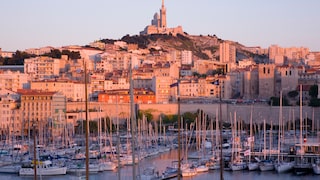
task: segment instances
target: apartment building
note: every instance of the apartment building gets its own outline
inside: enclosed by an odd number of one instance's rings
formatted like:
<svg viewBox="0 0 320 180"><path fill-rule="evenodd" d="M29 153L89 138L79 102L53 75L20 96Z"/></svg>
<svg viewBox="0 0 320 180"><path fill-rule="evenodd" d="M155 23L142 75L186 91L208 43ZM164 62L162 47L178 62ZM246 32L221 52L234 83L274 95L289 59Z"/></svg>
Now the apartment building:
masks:
<svg viewBox="0 0 320 180"><path fill-rule="evenodd" d="M223 63L236 63L236 49L234 45L232 45L232 43L228 41L223 41L225 42L220 43L220 50L219 48L220 56L220 62Z"/></svg>
<svg viewBox="0 0 320 180"><path fill-rule="evenodd" d="M15 53L16 52L6 51L2 51L2 48L0 48L0 56L4 58L12 58Z"/></svg>
<svg viewBox="0 0 320 180"><path fill-rule="evenodd" d="M24 67L25 73L30 75L32 78L33 79L49 79L54 78L59 76L60 62L59 63L60 60L59 59L55 59L50 57L46 57L42 56L43 57L38 57L26 59L24 61Z"/></svg>
<svg viewBox="0 0 320 180"><path fill-rule="evenodd" d="M104 70L108 72L111 72L115 70L128 70L130 66L131 67L138 67L140 63L140 62L136 55L131 53L119 51L115 51L114 53L105 53L100 55L101 57L101 62L97 63L96 65L97 65L96 69L99 70Z"/></svg>
<svg viewBox="0 0 320 180"><path fill-rule="evenodd" d="M38 56L41 55L48 53L52 52L50 51L55 49L53 48L55 47L47 46L46 47L36 48L30 48L25 50L26 53L36 55Z"/></svg>
<svg viewBox="0 0 320 180"><path fill-rule="evenodd" d="M129 89L130 85L129 79L126 77L113 77L115 78L111 78L104 81L104 90L114 90L125 89Z"/></svg>
<svg viewBox="0 0 320 180"><path fill-rule="evenodd" d="M142 78L141 77L133 79L133 87L136 88L147 88L151 89L152 85L152 78Z"/></svg>
<svg viewBox="0 0 320 180"><path fill-rule="evenodd" d="M0 121L0 135L2 140L6 139L6 143L10 143L10 141L16 139L17 137L21 137L22 128L21 127L21 121L20 112L21 112L18 107L18 103L19 95L15 92L3 89L1 89L0 92L0 114L1 112Z"/></svg>
<svg viewBox="0 0 320 180"><path fill-rule="evenodd" d="M117 103L130 103L130 91L127 89L123 89L119 90L111 90L101 93L99 93L98 98L98 102L104 102L116 104ZM156 103L156 98L155 94L151 89L143 88L138 88L133 90L134 92L133 99L135 104L151 104Z"/></svg>
<svg viewBox="0 0 320 180"><path fill-rule="evenodd" d="M65 96L68 101L79 101L84 100L84 94L85 84L78 81L73 81L65 79L53 79L49 80L33 81L30 82L31 86L31 89L35 90L50 91L56 92L60 92ZM91 93L90 89L91 85L88 85L89 94L90 93Z"/></svg>
<svg viewBox="0 0 320 180"><path fill-rule="evenodd" d="M218 62L207 60L198 60L196 61L195 61L192 69L194 72L198 72L200 74L205 74L213 70L215 70L220 66L216 64L220 64Z"/></svg>
<svg viewBox="0 0 320 180"><path fill-rule="evenodd" d="M168 76L154 76L152 79L152 88L151 88L154 93L155 91L156 97L156 103L169 103L169 102L171 98L171 90L170 85L173 84L174 80L174 79Z"/></svg>
<svg viewBox="0 0 320 180"><path fill-rule="evenodd" d="M269 59L274 60L275 60L277 56L278 58L282 56L286 58L288 58L288 60L296 60L304 58L306 58L306 57L309 53L310 52L308 48L302 47L294 47L284 48L277 45L272 45L268 48L269 54Z"/></svg>
<svg viewBox="0 0 320 180"><path fill-rule="evenodd" d="M194 79L183 79L181 80L179 85L180 95L182 98L185 97L198 97L199 95L199 91L198 93L199 87L198 79L196 78L192 78Z"/></svg>
<svg viewBox="0 0 320 180"><path fill-rule="evenodd" d="M192 51L184 50L182 51L181 52L181 64L185 64L188 65L192 64Z"/></svg>
<svg viewBox="0 0 320 180"><path fill-rule="evenodd" d="M1 89L5 89L13 91L17 91L18 89L29 88L30 86L29 80L29 76L27 74L23 73L19 72L21 71L0 70L0 87Z"/></svg>
<svg viewBox="0 0 320 180"><path fill-rule="evenodd" d="M35 127L38 138L39 144L57 143L62 141L63 134L67 123L65 118L66 108L66 97L61 93L48 91L30 90L19 90L18 92L21 96L21 106L22 116L21 122L23 131L26 138L28 135L29 128ZM35 132L31 129L33 136Z"/></svg>

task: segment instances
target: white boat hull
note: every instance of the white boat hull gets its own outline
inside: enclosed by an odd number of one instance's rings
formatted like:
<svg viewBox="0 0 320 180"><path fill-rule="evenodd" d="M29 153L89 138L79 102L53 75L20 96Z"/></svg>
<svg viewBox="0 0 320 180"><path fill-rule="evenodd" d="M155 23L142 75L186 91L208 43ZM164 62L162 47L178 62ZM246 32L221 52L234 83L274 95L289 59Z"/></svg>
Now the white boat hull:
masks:
<svg viewBox="0 0 320 180"><path fill-rule="evenodd" d="M99 171L111 171L116 169L117 167L116 163L112 162L103 162L99 164Z"/></svg>
<svg viewBox="0 0 320 180"><path fill-rule="evenodd" d="M72 166L70 167L68 167L67 172L68 173L74 173L79 174L86 173L86 167L82 167ZM100 171L100 167L97 165L93 164L89 164L89 173L98 173Z"/></svg>
<svg viewBox="0 0 320 180"><path fill-rule="evenodd" d="M249 172L250 171L258 170L259 168L259 163L255 162L250 162L248 165Z"/></svg>
<svg viewBox="0 0 320 180"><path fill-rule="evenodd" d="M275 164L275 168L278 173L282 173L287 172L293 169L294 165L294 162L281 162L283 163Z"/></svg>
<svg viewBox="0 0 320 180"><path fill-rule="evenodd" d="M183 169L182 172L182 177L188 177L195 176L197 173L196 169L192 168L186 168L188 169Z"/></svg>
<svg viewBox="0 0 320 180"><path fill-rule="evenodd" d="M238 171L243 170L247 168L247 164L244 162L240 163L234 163L230 165L231 170L234 171Z"/></svg>
<svg viewBox="0 0 320 180"><path fill-rule="evenodd" d="M196 169L197 174L198 173L207 172L209 171L209 168L207 166L203 165L200 166L199 165Z"/></svg>
<svg viewBox="0 0 320 180"><path fill-rule="evenodd" d="M320 175L320 164L313 164L312 166L314 174Z"/></svg>
<svg viewBox="0 0 320 180"><path fill-rule="evenodd" d="M0 167L0 173L7 173L14 174L18 174L21 167L21 165L6 165L8 166L4 166Z"/></svg>
<svg viewBox="0 0 320 180"><path fill-rule="evenodd" d="M55 167L51 168L37 168L37 175L48 176L61 175L65 175L67 171L67 167ZM19 171L19 175L22 176L34 176L34 169L32 168L21 168Z"/></svg>
<svg viewBox="0 0 320 180"><path fill-rule="evenodd" d="M259 167L260 171L270 171L274 170L274 164L272 163L263 163L258 165L260 166Z"/></svg>

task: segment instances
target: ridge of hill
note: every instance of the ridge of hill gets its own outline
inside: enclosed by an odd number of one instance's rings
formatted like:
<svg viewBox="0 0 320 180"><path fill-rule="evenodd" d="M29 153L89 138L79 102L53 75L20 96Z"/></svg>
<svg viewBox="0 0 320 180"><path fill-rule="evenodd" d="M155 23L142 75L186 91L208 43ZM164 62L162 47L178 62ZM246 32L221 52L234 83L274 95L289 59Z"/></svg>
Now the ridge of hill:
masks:
<svg viewBox="0 0 320 180"><path fill-rule="evenodd" d="M158 49L165 52L169 52L173 50L181 50L179 51L185 50L192 51L195 59L194 60L202 59L205 60L219 60L219 47L220 43L226 41L219 38L215 35L206 35L208 36L200 35L188 35L187 33L183 35L179 34L178 33L176 37L170 34L162 34L140 35L135 35L131 36L129 35L123 36L120 40L125 42L129 44L138 44L138 47L144 49ZM256 55L246 50L243 45L237 42L232 41L228 40L230 43L236 47L237 61L247 58L251 57L256 59ZM116 40L108 39L103 39L99 41L109 44L113 44Z"/></svg>

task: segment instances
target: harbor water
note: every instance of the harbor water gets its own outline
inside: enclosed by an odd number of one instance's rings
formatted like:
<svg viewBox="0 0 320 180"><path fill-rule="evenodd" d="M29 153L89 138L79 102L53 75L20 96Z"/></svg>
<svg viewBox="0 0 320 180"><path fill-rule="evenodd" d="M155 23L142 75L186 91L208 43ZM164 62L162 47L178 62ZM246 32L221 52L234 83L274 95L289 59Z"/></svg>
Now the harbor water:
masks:
<svg viewBox="0 0 320 180"><path fill-rule="evenodd" d="M268 171L266 172L242 170L244 171L224 171L223 174L225 180L272 180L276 179L287 180L320 180L320 175L309 174L300 176L298 176L291 172L279 174L275 171ZM164 171L166 167L171 165L172 161L177 161L177 150L171 150L171 151L157 156L144 159L136 165L136 174L140 174L145 168L153 166L160 174ZM196 175L192 177L183 177L180 179L205 180L220 180L220 170L214 170L205 173L201 173ZM118 180L118 174L117 170L114 171L107 171L99 173L94 174L90 174L89 179L92 180ZM38 179L47 180L76 180L85 179L83 176L68 174L67 175L57 176L44 176L42 177L38 176ZM120 171L120 180L132 180L132 166L123 166ZM32 180L34 177L22 177L18 175L8 174L0 174L0 180ZM177 179L176 177L172 179ZM137 180L140 178L136 178Z"/></svg>

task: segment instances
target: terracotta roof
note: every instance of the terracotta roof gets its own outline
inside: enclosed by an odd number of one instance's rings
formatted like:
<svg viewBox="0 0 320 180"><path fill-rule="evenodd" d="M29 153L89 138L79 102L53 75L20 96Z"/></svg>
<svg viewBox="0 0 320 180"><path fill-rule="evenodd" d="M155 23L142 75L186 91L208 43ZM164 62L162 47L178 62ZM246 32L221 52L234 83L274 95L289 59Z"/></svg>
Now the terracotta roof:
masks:
<svg viewBox="0 0 320 180"><path fill-rule="evenodd" d="M17 92L18 94L23 95L40 95L44 96L53 95L57 92L47 91L38 90L22 89L18 89Z"/></svg>

